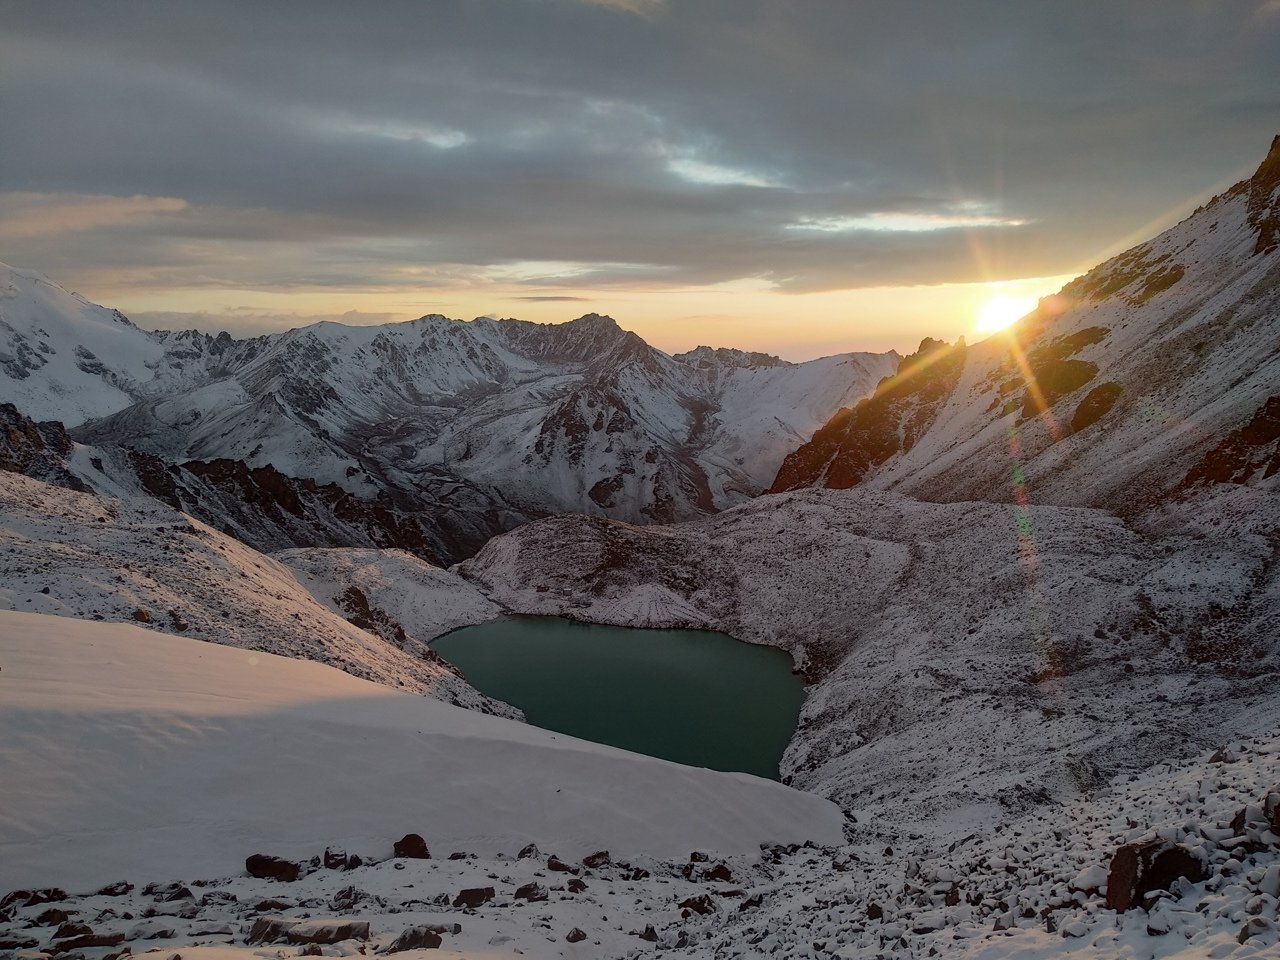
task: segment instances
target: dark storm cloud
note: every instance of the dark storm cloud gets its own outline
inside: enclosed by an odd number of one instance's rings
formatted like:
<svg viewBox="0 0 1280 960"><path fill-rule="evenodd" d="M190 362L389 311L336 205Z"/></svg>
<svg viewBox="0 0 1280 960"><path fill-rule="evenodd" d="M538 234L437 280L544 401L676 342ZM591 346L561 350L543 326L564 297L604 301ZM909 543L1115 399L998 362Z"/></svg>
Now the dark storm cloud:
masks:
<svg viewBox="0 0 1280 960"><path fill-rule="evenodd" d="M1070 4L719 0L488 0L329 5L309 2L0 3L1 191L26 197L139 198L132 213L75 219L62 232L0 230L0 257L54 270L75 266L120 269L146 283L239 286L424 286L483 281L490 269L530 260L577 264L577 286L700 283L761 276L796 290L1058 273L1083 265L1118 239L1198 198L1259 159L1280 117L1280 10L1271 2L1076 2ZM536 271L514 279L537 285Z"/></svg>

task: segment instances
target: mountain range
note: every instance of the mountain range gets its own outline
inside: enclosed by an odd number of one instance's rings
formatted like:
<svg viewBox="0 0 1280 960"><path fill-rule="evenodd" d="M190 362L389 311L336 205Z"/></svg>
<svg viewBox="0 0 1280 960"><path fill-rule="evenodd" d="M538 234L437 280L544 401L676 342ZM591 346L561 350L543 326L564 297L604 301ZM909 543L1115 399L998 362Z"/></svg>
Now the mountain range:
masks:
<svg viewBox="0 0 1280 960"><path fill-rule="evenodd" d="M191 464L176 484L155 478L149 487L169 486L169 501L189 507L203 498L186 492L195 473L223 483L259 486L244 475L260 469L338 489L391 512L422 533L428 557L449 562L467 556L494 535L541 516L569 511L642 523L689 519L749 499L769 486L783 457L808 437L833 409L857 401L897 367L897 354L849 353L797 364L763 354L703 347L675 357L657 350L607 317L589 315L559 326L483 318L464 322L431 315L408 323L361 327L324 323L243 341L191 331L151 332L138 329L118 312L92 305L33 272L0 267L0 396L35 421L60 421L78 441L104 449L128 448L171 464Z"/></svg>

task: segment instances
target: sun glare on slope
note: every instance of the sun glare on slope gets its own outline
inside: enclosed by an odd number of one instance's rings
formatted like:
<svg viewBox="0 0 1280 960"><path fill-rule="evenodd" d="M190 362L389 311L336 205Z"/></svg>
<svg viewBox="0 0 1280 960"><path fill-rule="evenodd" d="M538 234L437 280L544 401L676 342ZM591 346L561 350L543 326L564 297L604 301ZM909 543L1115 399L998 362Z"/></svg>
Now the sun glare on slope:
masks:
<svg viewBox="0 0 1280 960"><path fill-rule="evenodd" d="M974 331L979 334L989 334L1002 330L1032 311L1037 305L1037 298L1024 296L996 295L987 299L979 309Z"/></svg>

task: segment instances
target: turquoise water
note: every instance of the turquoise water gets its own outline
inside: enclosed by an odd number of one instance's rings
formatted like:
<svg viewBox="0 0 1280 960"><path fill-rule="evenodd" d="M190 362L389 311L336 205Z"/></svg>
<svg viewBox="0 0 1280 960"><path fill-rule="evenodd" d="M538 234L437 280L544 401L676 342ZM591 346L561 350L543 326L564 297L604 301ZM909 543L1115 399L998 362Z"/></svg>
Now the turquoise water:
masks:
<svg viewBox="0 0 1280 960"><path fill-rule="evenodd" d="M792 673L790 656L778 649L748 644L719 633L681 630L647 630L586 624L553 617L507 617L453 632L434 641L431 646L465 673L467 680L481 692L521 708L533 725L656 757L719 770L742 771L777 780L779 760L795 728L805 691L801 679Z"/></svg>

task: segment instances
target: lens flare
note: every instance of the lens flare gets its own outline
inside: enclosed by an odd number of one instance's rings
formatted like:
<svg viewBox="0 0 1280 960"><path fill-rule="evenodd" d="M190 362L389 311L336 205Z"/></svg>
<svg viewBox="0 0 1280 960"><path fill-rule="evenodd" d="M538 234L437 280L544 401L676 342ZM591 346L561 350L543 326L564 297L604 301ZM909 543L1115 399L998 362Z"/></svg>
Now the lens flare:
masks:
<svg viewBox="0 0 1280 960"><path fill-rule="evenodd" d="M1035 309L1037 302L1033 297L1002 295L996 295L985 301L979 310L974 330L979 334L995 333L1006 328Z"/></svg>

